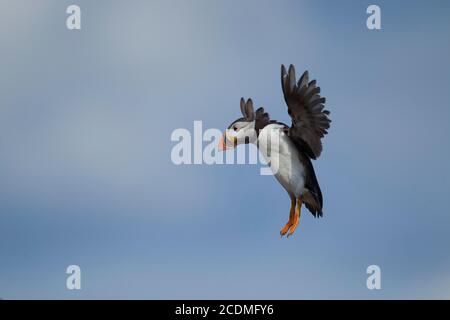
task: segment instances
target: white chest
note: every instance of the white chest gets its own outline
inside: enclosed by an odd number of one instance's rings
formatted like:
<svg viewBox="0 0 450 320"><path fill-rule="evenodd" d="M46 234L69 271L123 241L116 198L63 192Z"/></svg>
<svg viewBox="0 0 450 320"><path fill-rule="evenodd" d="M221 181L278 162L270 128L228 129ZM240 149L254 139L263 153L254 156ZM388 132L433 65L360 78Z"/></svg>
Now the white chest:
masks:
<svg viewBox="0 0 450 320"><path fill-rule="evenodd" d="M299 158L298 152L295 146L286 134L280 129L284 128L278 124L270 124L261 131L258 138L258 143L259 149L267 161L270 165L272 171L277 179L290 195L298 197L304 192L305 170Z"/></svg>

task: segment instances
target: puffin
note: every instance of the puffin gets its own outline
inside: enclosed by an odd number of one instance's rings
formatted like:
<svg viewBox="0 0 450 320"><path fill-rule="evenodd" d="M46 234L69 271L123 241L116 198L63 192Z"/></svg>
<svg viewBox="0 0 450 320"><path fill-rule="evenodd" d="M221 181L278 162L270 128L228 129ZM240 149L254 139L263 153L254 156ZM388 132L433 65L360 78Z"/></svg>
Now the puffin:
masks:
<svg viewBox="0 0 450 320"><path fill-rule="evenodd" d="M323 217L323 197L312 162L322 154L322 139L328 132L331 121L329 117L330 112L324 109L326 99L320 95L321 90L316 80L309 81L309 74L306 70L296 82L295 67L291 64L287 72L283 64L281 70L281 82L284 98L291 121L291 126L275 120L271 120L269 114L261 107L254 111L252 99L241 98L240 105L242 116L230 124L219 141L218 150L223 151L236 148L240 144L255 144L269 165L275 177L288 194L290 199L290 209L288 221L280 231L280 235L289 237L293 234L299 224L302 204L308 209L314 217Z"/></svg>

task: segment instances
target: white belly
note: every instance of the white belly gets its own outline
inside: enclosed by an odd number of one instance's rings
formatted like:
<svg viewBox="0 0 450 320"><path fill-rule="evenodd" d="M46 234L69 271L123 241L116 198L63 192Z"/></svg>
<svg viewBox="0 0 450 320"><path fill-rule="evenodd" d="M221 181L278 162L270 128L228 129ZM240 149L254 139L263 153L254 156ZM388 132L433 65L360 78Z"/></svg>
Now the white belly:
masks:
<svg viewBox="0 0 450 320"><path fill-rule="evenodd" d="M305 170L299 158L298 151L287 135L281 130L282 126L278 124L271 124L263 128L259 135L258 140L259 149L268 162L276 178L291 196L298 197L304 193L305 189L304 185L305 181Z"/></svg>

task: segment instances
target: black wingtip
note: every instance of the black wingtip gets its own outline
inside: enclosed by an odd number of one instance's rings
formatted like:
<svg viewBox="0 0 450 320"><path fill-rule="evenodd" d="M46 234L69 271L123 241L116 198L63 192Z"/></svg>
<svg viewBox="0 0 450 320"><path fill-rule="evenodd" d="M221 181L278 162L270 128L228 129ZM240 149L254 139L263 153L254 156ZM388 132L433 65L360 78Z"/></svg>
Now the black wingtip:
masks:
<svg viewBox="0 0 450 320"><path fill-rule="evenodd" d="M309 79L309 73L306 69L306 71L304 71L297 84L298 88L304 90L307 88Z"/></svg>
<svg viewBox="0 0 450 320"><path fill-rule="evenodd" d="M288 72L290 77L294 78L295 81L295 66L292 64L290 64Z"/></svg>
<svg viewBox="0 0 450 320"><path fill-rule="evenodd" d="M295 88L296 84L296 77L295 72L295 68L292 64L289 66L288 75L288 80L289 92L293 92Z"/></svg>
<svg viewBox="0 0 450 320"><path fill-rule="evenodd" d="M246 112L245 108L246 104L244 97L241 97L240 102L240 109L243 116L245 117L246 113Z"/></svg>
<svg viewBox="0 0 450 320"><path fill-rule="evenodd" d="M282 64L281 67L281 80L283 85L284 79L285 78L287 74L285 66Z"/></svg>

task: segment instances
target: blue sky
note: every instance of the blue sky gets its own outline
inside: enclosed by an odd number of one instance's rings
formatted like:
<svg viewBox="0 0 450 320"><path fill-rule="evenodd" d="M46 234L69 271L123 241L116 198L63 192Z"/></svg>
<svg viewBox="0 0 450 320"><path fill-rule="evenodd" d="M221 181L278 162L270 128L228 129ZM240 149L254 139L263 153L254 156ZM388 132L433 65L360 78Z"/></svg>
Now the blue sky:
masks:
<svg viewBox="0 0 450 320"><path fill-rule="evenodd" d="M450 81L450 4L445 1L376 2L382 8L382 31L368 31L365 25L367 6L375 2L357 1L199 1L26 1L3 0L0 12L0 261L0 298L65 298L210 299L223 298L284 299L345 298L450 298L450 206L447 199L449 189ZM194 120L202 120L204 128L224 128L239 115L239 97L252 97L257 106L264 106L273 119L289 122L280 87L279 70L281 64L295 64L299 73L305 69L319 82L333 121L321 158L313 163L324 195L324 217L318 221L305 211L294 237L282 240L278 233L288 217L289 198L273 177L260 175L258 165L203 165L175 166L170 160L172 130L179 128L192 129ZM65 28L66 6L76 2L82 9L82 31L70 31ZM366 287L366 267L374 263L382 267L382 290L369 291ZM66 290L66 269L69 264L78 264L82 271L82 291Z"/></svg>

